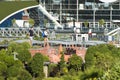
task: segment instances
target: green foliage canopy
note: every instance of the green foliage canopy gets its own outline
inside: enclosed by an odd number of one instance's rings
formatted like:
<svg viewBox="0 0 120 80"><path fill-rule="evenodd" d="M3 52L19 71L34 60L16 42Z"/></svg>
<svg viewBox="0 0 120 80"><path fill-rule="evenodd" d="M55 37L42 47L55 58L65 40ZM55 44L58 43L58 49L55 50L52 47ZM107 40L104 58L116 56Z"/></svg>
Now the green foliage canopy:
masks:
<svg viewBox="0 0 120 80"><path fill-rule="evenodd" d="M36 53L33 57L33 58L30 65L31 68L33 73L33 77L34 76L36 75L39 76L43 74L43 64L44 62L43 55L39 53ZM44 77L44 76L43 75L43 77Z"/></svg>

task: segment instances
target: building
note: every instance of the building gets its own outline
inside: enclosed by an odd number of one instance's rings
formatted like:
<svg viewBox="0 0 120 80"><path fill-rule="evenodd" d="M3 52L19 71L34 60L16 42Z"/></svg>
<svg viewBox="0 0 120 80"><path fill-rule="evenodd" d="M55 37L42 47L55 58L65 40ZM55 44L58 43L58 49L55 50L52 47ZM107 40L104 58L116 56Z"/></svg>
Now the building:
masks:
<svg viewBox="0 0 120 80"><path fill-rule="evenodd" d="M53 28L53 26L56 26L51 22L56 22L56 24L60 23L65 29L69 28L71 25L69 27L69 23L73 22L73 27L75 26L79 27L82 33L87 33L89 30L90 27L94 33L103 33L105 28L109 29L107 30L112 30L118 27L119 26L120 14L120 2L119 0L115 2L111 3L104 3L98 0L39 0L40 5L42 5L42 7L46 10L44 10L46 14L39 9L40 6L38 6L31 8L28 9L29 15L29 17L35 20L35 26L39 26L41 27L48 26L49 28ZM54 19L49 16L52 15L57 20L51 21ZM75 24L75 23L79 23L80 24ZM114 22L117 21L119 22ZM47 17L46 15L47 13Z"/></svg>
<svg viewBox="0 0 120 80"><path fill-rule="evenodd" d="M67 22L73 21L74 18L76 22L81 22L79 26L84 28L85 30L85 21L88 21L88 25L86 25L90 28L94 28L93 31L96 29L97 30L98 30L103 27L100 26L104 25L104 28L109 28L107 29L111 30L117 27L117 25L112 22L115 20L120 20L120 2L119 0L115 2L111 3L104 3L98 0L55 0L51 1L53 0L46 1L48 0L44 1L46 0L41 0L41 1L45 7L45 8L48 12L52 12L54 14L59 14L59 21L62 25L63 22L63 24ZM103 24L100 23L100 20L104 20ZM66 18L66 22L65 20Z"/></svg>

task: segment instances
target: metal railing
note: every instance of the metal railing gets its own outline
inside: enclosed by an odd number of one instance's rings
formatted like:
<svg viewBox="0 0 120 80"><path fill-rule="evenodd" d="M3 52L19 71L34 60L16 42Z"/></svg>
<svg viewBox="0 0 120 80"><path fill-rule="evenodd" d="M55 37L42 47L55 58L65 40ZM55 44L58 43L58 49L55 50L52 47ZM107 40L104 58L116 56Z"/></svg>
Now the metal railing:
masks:
<svg viewBox="0 0 120 80"><path fill-rule="evenodd" d="M27 36L29 32L29 28L0 28L0 37L26 37ZM41 31L42 32L41 28L34 28L34 34L38 36L40 36Z"/></svg>

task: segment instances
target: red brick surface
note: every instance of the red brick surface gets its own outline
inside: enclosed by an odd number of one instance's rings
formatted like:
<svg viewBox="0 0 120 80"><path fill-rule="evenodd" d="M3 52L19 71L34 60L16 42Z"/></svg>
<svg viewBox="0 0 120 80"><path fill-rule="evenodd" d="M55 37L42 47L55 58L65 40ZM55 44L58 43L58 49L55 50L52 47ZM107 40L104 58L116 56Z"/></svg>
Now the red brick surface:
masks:
<svg viewBox="0 0 120 80"><path fill-rule="evenodd" d="M34 49L30 49L30 52L33 57L36 53L40 53L49 57L50 62L54 63L58 63L60 60L61 55L58 49L57 51L55 48L49 47L50 48L45 47L44 48ZM86 53L86 49L85 48L75 47L73 48L76 49L76 54L81 57L84 62L85 55ZM64 55L65 61L69 61L67 60L72 56L70 55Z"/></svg>

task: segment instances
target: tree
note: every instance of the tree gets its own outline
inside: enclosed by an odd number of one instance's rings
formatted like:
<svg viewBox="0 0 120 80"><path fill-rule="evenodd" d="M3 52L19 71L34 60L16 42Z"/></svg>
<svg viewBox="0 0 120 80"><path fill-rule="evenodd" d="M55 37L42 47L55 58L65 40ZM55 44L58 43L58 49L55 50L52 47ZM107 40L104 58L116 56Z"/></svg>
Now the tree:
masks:
<svg viewBox="0 0 120 80"><path fill-rule="evenodd" d="M5 59L4 57L4 62L7 66L8 67L12 66L13 64L14 66L14 61L15 63L13 56L10 56L6 55Z"/></svg>
<svg viewBox="0 0 120 80"><path fill-rule="evenodd" d="M102 28L105 22L104 19L102 19L100 20L99 21L100 26L102 26Z"/></svg>
<svg viewBox="0 0 120 80"><path fill-rule="evenodd" d="M118 57L116 60L115 58L115 61L111 68L107 70L104 74L102 78L102 80L108 80L106 79L111 80L119 80L120 78L119 73L120 75L120 66L119 68L120 64L119 59Z"/></svg>
<svg viewBox="0 0 120 80"><path fill-rule="evenodd" d="M8 48L8 52L14 53L12 52L14 52L18 53L17 58L18 56L18 59L25 63L26 62L27 62L31 59L31 55L28 49L30 48L30 44L28 42L18 43L13 42L9 44Z"/></svg>
<svg viewBox="0 0 120 80"><path fill-rule="evenodd" d="M79 80L100 80L98 79L102 80L103 79L99 79L102 77L103 73L103 71L101 69L97 68L91 68L87 69L84 73L81 74L79 78L81 79Z"/></svg>
<svg viewBox="0 0 120 80"><path fill-rule="evenodd" d="M20 74L18 75L17 80L32 80L32 76L30 75L31 74L26 71L27 70L22 69L24 70L21 70Z"/></svg>
<svg viewBox="0 0 120 80"><path fill-rule="evenodd" d="M24 63L29 62L31 59L31 55L29 51L27 50L25 50L21 51L23 50L19 51L17 56L19 60L23 62Z"/></svg>
<svg viewBox="0 0 120 80"><path fill-rule="evenodd" d="M12 24L14 28L15 26L16 19L14 19L16 18L12 19Z"/></svg>
<svg viewBox="0 0 120 80"><path fill-rule="evenodd" d="M24 42L20 44L23 46L22 47L27 50L30 49L31 46L30 45L28 42Z"/></svg>
<svg viewBox="0 0 120 80"><path fill-rule="evenodd" d="M61 56L59 64L60 64L60 69L64 68L65 66L64 54L62 51L61 54L63 56Z"/></svg>
<svg viewBox="0 0 120 80"><path fill-rule="evenodd" d="M17 77L10 77L8 78L6 79L8 80L18 80ZM1 79L0 78L0 80L1 80Z"/></svg>
<svg viewBox="0 0 120 80"><path fill-rule="evenodd" d="M36 53L33 57L33 58L30 65L30 66L32 70L34 78L35 77L41 76L43 78L44 77L43 74L43 61L44 63L43 55L39 53Z"/></svg>
<svg viewBox="0 0 120 80"><path fill-rule="evenodd" d="M60 59L59 65L61 74L65 74L68 73L67 65L66 64L64 58L64 53L62 51L61 54L62 55Z"/></svg>
<svg viewBox="0 0 120 80"><path fill-rule="evenodd" d="M2 50L0 52L0 62L5 62L3 63L7 65L7 67L8 67L14 64L14 60L13 56L6 55L8 54L6 52L8 51ZM1 54L1 52L2 52L2 53Z"/></svg>
<svg viewBox="0 0 120 80"><path fill-rule="evenodd" d="M80 57L75 54L74 53L70 59L69 57L69 67L75 69L76 71L80 70L82 62L82 61L81 57Z"/></svg>
<svg viewBox="0 0 120 80"><path fill-rule="evenodd" d="M90 67L95 66L96 62L96 60L99 54L101 54L101 56L104 55L104 57L109 54L111 54L111 52L108 48L107 45L103 44L95 46L93 46L89 47L87 50L85 58L86 63L86 67ZM97 55L97 53L98 53L98 54Z"/></svg>
<svg viewBox="0 0 120 80"><path fill-rule="evenodd" d="M94 68L93 69L98 71L95 72L99 73L99 69L101 71L104 78L104 79L101 80L106 80L106 79L110 80L114 80L113 78L119 79L118 75L119 71L119 69L120 68L116 67L120 64L117 64L117 66L114 66L116 65L116 62L118 63L119 55L119 49L118 49L111 45L101 44L102 45L93 46L88 48L86 55L86 62L87 70L90 70L90 68ZM90 75L93 74L92 72ZM87 72L86 75L88 75Z"/></svg>
<svg viewBox="0 0 120 80"><path fill-rule="evenodd" d="M0 62L0 76L2 76L6 77L7 66L4 62Z"/></svg>
<svg viewBox="0 0 120 80"><path fill-rule="evenodd" d="M15 52L16 52L17 48L19 45L15 42L11 42L8 46L8 52L12 52L10 53Z"/></svg>
<svg viewBox="0 0 120 80"><path fill-rule="evenodd" d="M84 22L84 26L89 28L89 25L88 27L89 23L87 20Z"/></svg>
<svg viewBox="0 0 120 80"><path fill-rule="evenodd" d="M33 26L35 22L34 19L30 18L29 21L30 26Z"/></svg>
<svg viewBox="0 0 120 80"><path fill-rule="evenodd" d="M21 69L20 68L15 66L12 66L8 68L7 71L7 77L17 77L20 73Z"/></svg>
<svg viewBox="0 0 120 80"><path fill-rule="evenodd" d="M23 63L19 60L15 60L14 65L15 67L19 67L17 68L23 69L24 67Z"/></svg>
<svg viewBox="0 0 120 80"><path fill-rule="evenodd" d="M0 80L5 80L3 76L0 76Z"/></svg>

